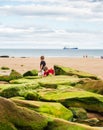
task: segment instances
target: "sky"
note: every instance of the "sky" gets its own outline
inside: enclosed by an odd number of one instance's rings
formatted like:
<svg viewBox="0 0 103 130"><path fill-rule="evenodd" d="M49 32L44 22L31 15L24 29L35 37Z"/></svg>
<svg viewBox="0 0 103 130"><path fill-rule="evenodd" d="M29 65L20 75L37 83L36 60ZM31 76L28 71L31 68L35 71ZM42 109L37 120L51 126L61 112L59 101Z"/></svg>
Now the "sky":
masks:
<svg viewBox="0 0 103 130"><path fill-rule="evenodd" d="M0 48L27 48L42 49L46 48L55 49L61 49L65 46L70 47L77 47L81 49L103 49L103 0L0 0Z"/></svg>

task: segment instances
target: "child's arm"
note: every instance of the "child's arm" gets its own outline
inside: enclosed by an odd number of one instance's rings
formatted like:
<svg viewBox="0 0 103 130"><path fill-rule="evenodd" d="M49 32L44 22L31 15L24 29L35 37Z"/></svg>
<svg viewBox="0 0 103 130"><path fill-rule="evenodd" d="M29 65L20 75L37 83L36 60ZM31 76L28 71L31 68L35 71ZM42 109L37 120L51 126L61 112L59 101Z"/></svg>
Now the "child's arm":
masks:
<svg viewBox="0 0 103 130"><path fill-rule="evenodd" d="M40 65L40 70L42 70L43 66L43 64Z"/></svg>

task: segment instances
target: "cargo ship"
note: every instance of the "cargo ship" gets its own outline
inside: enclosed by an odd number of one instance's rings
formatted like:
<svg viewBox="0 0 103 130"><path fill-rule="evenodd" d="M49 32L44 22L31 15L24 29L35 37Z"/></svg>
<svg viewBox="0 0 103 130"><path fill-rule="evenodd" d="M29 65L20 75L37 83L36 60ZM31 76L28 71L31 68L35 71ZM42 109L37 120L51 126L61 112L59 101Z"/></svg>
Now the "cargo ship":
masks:
<svg viewBox="0 0 103 130"><path fill-rule="evenodd" d="M69 47L65 47L63 48L64 50L69 49L79 49L76 47L71 47L73 48Z"/></svg>

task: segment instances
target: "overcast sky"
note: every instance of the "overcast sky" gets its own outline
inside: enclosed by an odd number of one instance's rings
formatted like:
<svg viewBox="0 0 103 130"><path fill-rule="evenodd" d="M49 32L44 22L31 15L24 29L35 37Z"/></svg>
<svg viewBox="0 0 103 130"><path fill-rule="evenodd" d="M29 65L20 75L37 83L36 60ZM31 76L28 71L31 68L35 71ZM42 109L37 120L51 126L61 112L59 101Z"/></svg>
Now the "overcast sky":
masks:
<svg viewBox="0 0 103 130"><path fill-rule="evenodd" d="M86 49L84 48L103 49L103 0L0 0L0 48L59 48L57 49L62 48L65 46L76 47Z"/></svg>

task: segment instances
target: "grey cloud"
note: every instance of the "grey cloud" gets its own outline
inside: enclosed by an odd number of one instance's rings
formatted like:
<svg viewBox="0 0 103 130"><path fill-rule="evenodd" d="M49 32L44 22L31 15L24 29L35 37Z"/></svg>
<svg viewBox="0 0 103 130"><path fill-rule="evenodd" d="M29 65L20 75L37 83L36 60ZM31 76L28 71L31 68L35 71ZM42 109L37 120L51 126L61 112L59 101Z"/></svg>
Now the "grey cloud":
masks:
<svg viewBox="0 0 103 130"><path fill-rule="evenodd" d="M89 0L89 2L103 2L103 0Z"/></svg>
<svg viewBox="0 0 103 130"><path fill-rule="evenodd" d="M94 18L103 19L103 15L102 11L103 9L101 8L93 7L95 8L80 8L70 7L66 6L68 7L62 6L64 7L60 6L48 6L50 7L46 6L41 6L29 5L31 6L27 5L29 6L15 6L17 7L11 6L4 6L0 7L0 14L3 15L3 14L6 15L16 15L20 16L18 15L23 16L44 16L51 17L51 15L53 19L53 16L55 20L55 17L61 17L74 18L85 19L89 19L90 17L90 19ZM98 11L96 11L97 9ZM99 15L98 13L99 12Z"/></svg>
<svg viewBox="0 0 103 130"><path fill-rule="evenodd" d="M29 38L29 41L31 37L35 37L35 35L38 36L42 35L46 35L50 33L51 34L56 32L52 29L45 26L44 27L40 26L42 27L38 26L26 26L28 27L24 26L26 27L22 26L15 26L17 25L13 26L15 25L11 26L3 26L3 24L0 28L0 38L5 38L3 39L8 38L12 39L10 38L14 39L18 37L19 38Z"/></svg>
<svg viewBox="0 0 103 130"><path fill-rule="evenodd" d="M41 43L52 44L57 42L59 43L72 42L76 42L83 43L84 41L86 42L90 42L88 43L92 42L92 43L94 42L103 41L103 32L91 32L91 31L89 32L85 30L81 32L82 31L78 31L74 30L76 31L64 30L56 30L48 29L46 30L44 26L44 30L42 27L42 29L38 28L40 29L35 28L21 29L23 28L19 29L8 28L8 32L4 30L6 30L6 28L2 28L2 30L0 30L0 42L1 40L6 42L13 41L24 42L24 41L29 43L31 41L33 43ZM9 31L9 29L12 30L14 31Z"/></svg>

